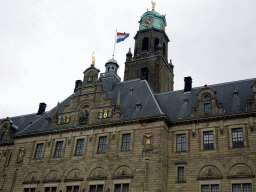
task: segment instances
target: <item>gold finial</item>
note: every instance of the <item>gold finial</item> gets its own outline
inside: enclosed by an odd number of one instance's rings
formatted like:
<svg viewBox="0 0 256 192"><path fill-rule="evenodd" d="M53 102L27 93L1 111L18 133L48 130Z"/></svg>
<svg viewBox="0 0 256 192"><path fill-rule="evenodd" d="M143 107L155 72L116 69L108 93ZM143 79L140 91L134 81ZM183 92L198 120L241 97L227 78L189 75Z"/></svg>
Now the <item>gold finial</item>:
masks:
<svg viewBox="0 0 256 192"><path fill-rule="evenodd" d="M92 58L92 64L90 65L95 65L95 58L94 53L93 51Z"/></svg>
<svg viewBox="0 0 256 192"><path fill-rule="evenodd" d="M156 10L155 9L156 2L151 1L152 5L152 11Z"/></svg>

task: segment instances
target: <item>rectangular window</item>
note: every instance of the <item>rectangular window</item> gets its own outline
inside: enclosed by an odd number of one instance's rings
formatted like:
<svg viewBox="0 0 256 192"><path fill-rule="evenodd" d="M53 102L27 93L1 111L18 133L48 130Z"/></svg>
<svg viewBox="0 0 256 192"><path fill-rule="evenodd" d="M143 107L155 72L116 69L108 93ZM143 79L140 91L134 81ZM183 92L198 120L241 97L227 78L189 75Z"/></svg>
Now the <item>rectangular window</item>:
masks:
<svg viewBox="0 0 256 192"><path fill-rule="evenodd" d="M67 186L67 192L79 192L79 186Z"/></svg>
<svg viewBox="0 0 256 192"><path fill-rule="evenodd" d="M37 190L34 188L24 188L24 192L35 192Z"/></svg>
<svg viewBox="0 0 256 192"><path fill-rule="evenodd" d="M186 151L186 134L179 134L181 135L177 135L177 150L178 152L185 151Z"/></svg>
<svg viewBox="0 0 256 192"><path fill-rule="evenodd" d="M232 187L232 192L252 192L252 188L251 184L233 184Z"/></svg>
<svg viewBox="0 0 256 192"><path fill-rule="evenodd" d="M209 114L210 112L210 103L206 103L208 104L204 104L204 112L205 114Z"/></svg>
<svg viewBox="0 0 256 192"><path fill-rule="evenodd" d="M6 139L5 138L5 136L6 132L2 132L1 139L2 140Z"/></svg>
<svg viewBox="0 0 256 192"><path fill-rule="evenodd" d="M122 141L122 151L129 151L130 149L130 142L131 134L123 134Z"/></svg>
<svg viewBox="0 0 256 192"><path fill-rule="evenodd" d="M99 137L98 154L99 153L105 153L106 152L106 148L107 136L103 136L105 137Z"/></svg>
<svg viewBox="0 0 256 192"><path fill-rule="evenodd" d="M83 154L84 140L85 139L78 139L77 142L76 148L75 155L82 155Z"/></svg>
<svg viewBox="0 0 256 192"><path fill-rule="evenodd" d="M204 147L204 149L207 149L205 150L210 149L214 149L213 135L213 131L206 131L208 132L203 132Z"/></svg>
<svg viewBox="0 0 256 192"><path fill-rule="evenodd" d="M57 192L57 187L45 187L45 192Z"/></svg>
<svg viewBox="0 0 256 192"><path fill-rule="evenodd" d="M103 192L103 185L91 185L90 187L90 191L88 192Z"/></svg>
<svg viewBox="0 0 256 192"><path fill-rule="evenodd" d="M233 147L242 147L244 146L243 135L243 130L242 128L238 128L236 129L232 129L232 133Z"/></svg>
<svg viewBox="0 0 256 192"><path fill-rule="evenodd" d="M36 152L35 153L35 157L33 158L37 159L40 159L42 156L43 145L44 145L42 142L41 144L37 144Z"/></svg>
<svg viewBox="0 0 256 192"><path fill-rule="evenodd" d="M129 192L129 184L115 184L115 191L113 192Z"/></svg>
<svg viewBox="0 0 256 192"><path fill-rule="evenodd" d="M56 143L56 147L54 157L61 157L62 148L63 144L63 141L59 141Z"/></svg>
<svg viewBox="0 0 256 192"><path fill-rule="evenodd" d="M178 167L178 181L180 182L184 181L184 167Z"/></svg>
<svg viewBox="0 0 256 192"><path fill-rule="evenodd" d="M219 192L219 185L202 185L201 188L201 192Z"/></svg>

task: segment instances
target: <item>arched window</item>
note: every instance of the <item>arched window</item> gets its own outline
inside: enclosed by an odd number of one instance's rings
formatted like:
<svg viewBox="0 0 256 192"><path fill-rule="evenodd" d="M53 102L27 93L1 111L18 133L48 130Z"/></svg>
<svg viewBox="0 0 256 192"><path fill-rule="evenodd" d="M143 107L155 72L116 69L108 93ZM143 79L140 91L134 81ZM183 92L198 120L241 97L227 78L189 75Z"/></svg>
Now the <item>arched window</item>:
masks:
<svg viewBox="0 0 256 192"><path fill-rule="evenodd" d="M108 67L108 73L110 71L110 67Z"/></svg>
<svg viewBox="0 0 256 192"><path fill-rule="evenodd" d="M157 50L157 46L159 45L159 39L157 38L155 38L154 45L154 50Z"/></svg>
<svg viewBox="0 0 256 192"><path fill-rule="evenodd" d="M142 51L144 51L148 50L149 43L149 39L150 38L146 37L144 39L143 37L142 47Z"/></svg>
<svg viewBox="0 0 256 192"><path fill-rule="evenodd" d="M145 68L141 68L141 79L144 80L144 79L148 81L148 75L149 71L147 67L143 67Z"/></svg>
<svg viewBox="0 0 256 192"><path fill-rule="evenodd" d="M165 57L166 51L165 48L166 50L165 44L164 42L163 45L163 53Z"/></svg>

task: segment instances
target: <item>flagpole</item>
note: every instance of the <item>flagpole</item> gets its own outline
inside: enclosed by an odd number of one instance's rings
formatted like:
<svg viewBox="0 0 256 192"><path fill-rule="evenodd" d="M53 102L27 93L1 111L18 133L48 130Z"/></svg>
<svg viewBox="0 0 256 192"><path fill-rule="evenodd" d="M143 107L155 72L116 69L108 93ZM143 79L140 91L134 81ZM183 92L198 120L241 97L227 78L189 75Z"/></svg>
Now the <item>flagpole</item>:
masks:
<svg viewBox="0 0 256 192"><path fill-rule="evenodd" d="M115 50L116 43L117 37L117 29L116 31L115 40L113 53L113 58L114 60Z"/></svg>

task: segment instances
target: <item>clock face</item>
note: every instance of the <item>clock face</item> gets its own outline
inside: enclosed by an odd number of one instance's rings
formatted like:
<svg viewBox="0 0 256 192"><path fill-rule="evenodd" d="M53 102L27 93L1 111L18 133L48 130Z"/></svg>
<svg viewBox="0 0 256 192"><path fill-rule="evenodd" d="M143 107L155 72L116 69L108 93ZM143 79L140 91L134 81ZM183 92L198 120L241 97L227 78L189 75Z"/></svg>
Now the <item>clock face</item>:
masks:
<svg viewBox="0 0 256 192"><path fill-rule="evenodd" d="M145 28L146 27L150 26L153 22L154 21L153 17L147 17L143 19L142 24Z"/></svg>

